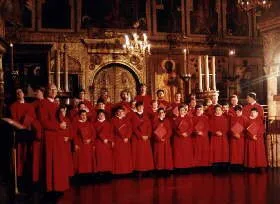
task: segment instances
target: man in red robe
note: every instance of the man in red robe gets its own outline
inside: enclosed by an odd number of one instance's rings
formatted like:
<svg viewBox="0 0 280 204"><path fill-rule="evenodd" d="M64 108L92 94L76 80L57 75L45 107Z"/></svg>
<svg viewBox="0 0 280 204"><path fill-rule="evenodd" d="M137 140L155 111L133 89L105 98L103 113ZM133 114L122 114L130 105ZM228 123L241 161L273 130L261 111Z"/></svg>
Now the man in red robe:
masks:
<svg viewBox="0 0 280 204"><path fill-rule="evenodd" d="M189 103L188 107L188 111L190 115L195 115L196 109L195 108L197 104L196 98L192 98Z"/></svg>
<svg viewBox="0 0 280 204"><path fill-rule="evenodd" d="M157 112L159 107L158 105L158 101L156 100L152 100L151 105L151 107L150 108L146 110L145 108L144 111L148 116L151 121L153 121L153 120L157 115L158 113Z"/></svg>
<svg viewBox="0 0 280 204"><path fill-rule="evenodd" d="M229 115L235 115L236 113L237 112L233 109L238 105L238 96L237 95L234 95L230 96L229 100L230 102Z"/></svg>
<svg viewBox="0 0 280 204"><path fill-rule="evenodd" d="M218 100L219 96L218 94L214 94L214 96L213 94L211 98L212 104L208 106L207 113L208 116L213 116L215 112L215 106L218 105L219 105Z"/></svg>
<svg viewBox="0 0 280 204"><path fill-rule="evenodd" d="M245 161L244 163L245 167L250 168L258 168L267 167L267 160L265 151L264 134L264 126L263 121L261 117L259 117L259 113L257 108L252 108L251 111L248 122L246 130L247 130L247 136L245 142Z"/></svg>
<svg viewBox="0 0 280 204"><path fill-rule="evenodd" d="M64 149L64 137L58 134L60 130L65 130L67 127L67 122L58 122L56 115L58 110L58 106L54 100L57 94L57 88L54 84L50 84L47 89L47 98L42 100L40 104L39 111L39 119L43 128L44 132L44 138L45 160L45 174L46 192L63 192L69 188L69 175L64 172L68 172L67 167L65 162L67 158Z"/></svg>
<svg viewBox="0 0 280 204"><path fill-rule="evenodd" d="M126 117L124 109L122 106L116 108L116 112L114 117L112 120L113 129L114 133L114 137L115 145L113 150L114 162L114 168L113 170L114 174L128 174L132 172L133 170L132 154L131 145L132 128L131 121Z"/></svg>
<svg viewBox="0 0 280 204"><path fill-rule="evenodd" d="M90 112L94 111L93 110L93 107L92 102L88 100L85 98L86 94L86 91L83 89L81 89L79 93L79 98L80 102L83 102L89 111Z"/></svg>
<svg viewBox="0 0 280 204"><path fill-rule="evenodd" d="M33 180L34 182L38 182L42 175L41 176L42 172L43 160L42 161L43 153L43 148L41 140L38 139L33 142L32 147L33 165L33 169L32 167L33 172L32 177L33 175ZM38 87L34 89L35 93L35 97L36 99L32 104L34 108L36 116L36 119L39 120L39 110L40 104L44 98L45 90L45 88L43 87Z"/></svg>
<svg viewBox="0 0 280 204"><path fill-rule="evenodd" d="M157 94L157 99L159 107L164 108L166 110L169 106L170 105L169 102L164 99L165 92L163 91L165 90L160 89L158 91L157 89L156 96Z"/></svg>
<svg viewBox="0 0 280 204"><path fill-rule="evenodd" d="M103 100L105 104L105 109L108 113L113 114L111 113L112 109L112 105L110 97L108 94L108 92L107 88L101 88L100 92L100 96L99 99L103 99Z"/></svg>
<svg viewBox="0 0 280 204"><path fill-rule="evenodd" d="M193 143L191 135L193 128L192 120L190 116L187 116L187 112L185 106L181 105L180 107L179 105L179 116L175 119L174 124L174 129L175 133L173 143L173 152L174 168L180 169L183 168L188 168L193 167L193 154L194 150L193 147Z"/></svg>
<svg viewBox="0 0 280 204"><path fill-rule="evenodd" d="M152 135L152 127L150 119L149 119L147 114L144 114L144 103L142 102L137 102L136 105L137 112L133 114L132 121L133 132L132 141L132 146L133 158L134 170L141 172L145 171L149 171L154 169L154 167L152 151L150 140Z"/></svg>
<svg viewBox="0 0 280 204"><path fill-rule="evenodd" d="M256 108L258 111L258 118L259 116L262 120L264 117L264 111L262 107L258 102L257 104L256 97L256 93L252 92L251 92L247 94L247 100L248 104L243 108L243 115L249 118L251 114L251 110L252 108Z"/></svg>
<svg viewBox="0 0 280 204"><path fill-rule="evenodd" d="M168 115L169 117L174 118L178 117L179 115L179 109L178 109L180 105L181 105L183 101L182 100L182 94L178 92L178 93L175 94L175 101L171 103L168 109L169 114Z"/></svg>
<svg viewBox="0 0 280 204"><path fill-rule="evenodd" d="M36 142L40 140L42 134L41 130L41 126L38 121L36 115L35 110L33 105L25 102L24 97L24 92L19 88L17 89L16 90L16 102L13 103L10 108L11 114L11 118L16 121L20 123L28 129L35 131L36 138ZM17 146L17 175L22 177L25 173L29 173L28 170L32 165L32 178L33 182L38 182L39 178L38 170L39 166L36 166L37 162L33 160L34 155L33 148L34 141L31 145L24 143L19 143ZM28 157L31 153L32 158L28 158Z"/></svg>
<svg viewBox="0 0 280 204"><path fill-rule="evenodd" d="M152 98L150 95L147 95L147 86L144 84L140 84L139 87L139 93L135 98L136 101L139 102L143 102L144 104L144 108L147 109L151 106Z"/></svg>
<svg viewBox="0 0 280 204"><path fill-rule="evenodd" d="M115 104L113 109L115 109L119 107L120 106L122 106L124 110L126 117L129 117L127 118L131 119L131 115L130 113L131 111L129 99L129 95L128 91L124 90L122 91L121 91L120 95L121 101L119 103Z"/></svg>

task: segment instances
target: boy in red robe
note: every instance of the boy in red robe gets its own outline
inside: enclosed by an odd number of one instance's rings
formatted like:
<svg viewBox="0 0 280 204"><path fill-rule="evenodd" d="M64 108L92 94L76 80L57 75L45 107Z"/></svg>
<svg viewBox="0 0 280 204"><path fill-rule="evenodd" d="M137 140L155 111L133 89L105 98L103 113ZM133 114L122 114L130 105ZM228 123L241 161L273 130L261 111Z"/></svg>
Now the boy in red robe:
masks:
<svg viewBox="0 0 280 204"><path fill-rule="evenodd" d="M67 122L58 122L56 115L58 110L58 106L55 102L55 98L57 94L57 88L54 84L48 85L47 94L47 98L42 100L40 104L39 111L39 119L44 130L44 138L45 160L45 174L46 190L49 192L63 192L69 188L69 176L67 173L66 166L64 163L67 159L64 153L65 146L64 139L59 133L59 131L67 129Z"/></svg>
<svg viewBox="0 0 280 204"><path fill-rule="evenodd" d="M96 171L100 173L111 173L113 170L113 152L114 142L113 127L111 123L107 120L105 110L99 109L97 112L97 120L94 124L94 126L96 130L96 140L95 144L96 148Z"/></svg>
<svg viewBox="0 0 280 204"><path fill-rule="evenodd" d="M131 144L132 128L131 121L126 117L124 109L122 106L116 108L116 112L114 117L111 122L112 122L114 135L115 146L113 150L113 154L114 166L113 173L116 174L128 174L132 172L133 170L132 155Z"/></svg>
<svg viewBox="0 0 280 204"><path fill-rule="evenodd" d="M197 105L196 108L196 112L192 119L193 121L193 134L192 132L193 138L194 159L194 165L197 167L208 167L209 165L209 144L208 129L209 131L208 117L203 114L203 106L201 105Z"/></svg>
<svg viewBox="0 0 280 204"><path fill-rule="evenodd" d="M140 172L153 170L154 168L153 158L151 145L150 141L152 134L152 127L151 122L147 115L148 114L144 114L144 103L142 102L137 102L136 105L137 112L133 115L132 119L133 135L132 140L133 162L134 166L134 170Z"/></svg>
<svg viewBox="0 0 280 204"><path fill-rule="evenodd" d="M245 116L243 116L242 111L242 106L237 104L234 108L236 114L230 118L230 135L229 139L230 155L229 160L230 158L230 163L233 169L240 169L244 164L244 152L245 147L244 143L245 139L244 134L247 123L247 120Z"/></svg>
<svg viewBox="0 0 280 204"><path fill-rule="evenodd" d="M236 95L231 95L229 99L230 103L229 111L229 115L231 115L232 116L236 114L236 111L234 109L238 104L238 96Z"/></svg>
<svg viewBox="0 0 280 204"><path fill-rule="evenodd" d="M186 116L187 114L187 110L186 112L185 106L181 105L180 107L179 105L179 117L176 118L174 122L174 129L175 133L173 143L173 152L174 168L180 169L193 167L193 152L194 152L193 148L193 144L191 135L193 127L192 120L190 116Z"/></svg>
<svg viewBox="0 0 280 204"><path fill-rule="evenodd" d="M227 118L223 115L222 108L220 105L216 105L214 110L216 110L214 114L210 119L209 123L210 127L210 135L211 133L210 142L210 159L211 163L215 166L219 166L226 167L225 164L229 162L229 157L228 136L228 122Z"/></svg>
<svg viewBox="0 0 280 204"><path fill-rule="evenodd" d="M150 108L152 100L152 97L149 95L147 95L147 86L144 84L140 84L139 87L139 93L135 98L136 102L143 102L144 106L145 110L146 109Z"/></svg>
<svg viewBox="0 0 280 204"><path fill-rule="evenodd" d="M172 127L168 118L166 118L166 114L164 108L159 108L157 117L154 118L153 123L153 130L154 144L153 142L154 159L155 169L160 170L172 170L173 168L172 150L171 149L170 138L172 135Z"/></svg>
<svg viewBox="0 0 280 204"><path fill-rule="evenodd" d="M182 97L181 93L176 93L175 96L175 101L171 103L168 109L169 114L167 115L171 118L175 118L179 116L179 107L182 103Z"/></svg>
<svg viewBox="0 0 280 204"><path fill-rule="evenodd" d="M264 125L257 108L252 108L248 123L246 130L247 130L247 136L245 142L245 161L244 163L245 167L250 168L258 168L267 167L267 160L265 152L264 135Z"/></svg>
<svg viewBox="0 0 280 204"><path fill-rule="evenodd" d="M91 174L96 172L96 168L95 147L96 132L95 130L92 123L88 121L87 116L87 112L84 110L80 110L79 113L79 119L75 122L73 124L73 135L75 147L75 162L77 174Z"/></svg>
<svg viewBox="0 0 280 204"><path fill-rule="evenodd" d="M215 113L215 106L218 105L219 105L218 100L219 95L217 94L213 95L211 98L212 104L210 105L208 105L207 112L207 116L213 116Z"/></svg>

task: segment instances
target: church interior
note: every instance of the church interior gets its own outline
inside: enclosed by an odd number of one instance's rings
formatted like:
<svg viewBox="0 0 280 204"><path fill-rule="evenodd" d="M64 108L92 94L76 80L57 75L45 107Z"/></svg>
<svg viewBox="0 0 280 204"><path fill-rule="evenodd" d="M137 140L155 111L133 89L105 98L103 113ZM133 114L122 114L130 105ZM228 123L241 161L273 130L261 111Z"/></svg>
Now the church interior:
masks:
<svg viewBox="0 0 280 204"><path fill-rule="evenodd" d="M141 178L130 176L103 180L90 177L82 178L80 182L73 181L69 190L59 197L57 203L272 203L279 203L280 197L277 192L280 184L280 173L277 168L280 164L280 83L280 1L276 0L59 0L0 0L0 118L6 118L17 88L21 88L25 94L25 100L30 102L34 101L35 88L55 84L58 92L58 98L64 103L70 106L81 89L85 91L85 98L96 105L102 90L106 90L112 104L121 101L120 94L124 89L132 100L137 94L137 87L142 84L146 85L148 94L155 100L159 89L164 91L164 101L175 102L177 93L181 94L184 101L189 101L194 95L198 102L218 94L220 103L226 101L233 95L237 95L241 104L245 105L247 94L254 91L258 103L264 108L265 144L269 167L262 173L251 172L214 174L210 171L199 171L195 173L177 173L163 177L156 175ZM0 203L11 203L9 182L10 170L1 170L0 183ZM42 193L28 188L28 196L24 196L24 203L53 203L44 199ZM7 147L0 151L7 156Z"/></svg>

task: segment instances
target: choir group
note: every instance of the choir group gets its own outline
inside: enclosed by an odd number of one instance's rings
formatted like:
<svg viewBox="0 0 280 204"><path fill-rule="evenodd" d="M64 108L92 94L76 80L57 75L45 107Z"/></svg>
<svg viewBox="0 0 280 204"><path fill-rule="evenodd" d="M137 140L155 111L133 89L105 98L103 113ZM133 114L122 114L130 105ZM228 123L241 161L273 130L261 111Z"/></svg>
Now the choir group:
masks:
<svg viewBox="0 0 280 204"><path fill-rule="evenodd" d="M193 95L188 102L183 104L181 94L177 93L173 103L164 100L164 90L158 90L156 100L146 94L146 86L141 84L139 93L134 100L129 101L129 94L126 90L121 92L121 101L116 104L111 104L107 89L102 89L100 97L94 107L91 101L85 99L85 91L81 90L78 98L74 99L74 106L70 109L57 99L57 87L52 84L45 89L41 87L36 89L36 100L32 103L25 103L22 89L16 89L16 101L10 106L11 118L36 132L36 138L31 145L22 143L18 144L17 170L18 176L22 176L30 168L33 182L45 183L46 191L55 191L62 192L69 188L69 178L75 175L85 174L108 173L118 175L129 174L134 171L141 172L156 170L157 172L176 169L185 169L197 167L207 167L226 164L238 165L250 168L261 168L267 166L264 141L263 109L256 101L256 93L248 93L247 98L248 104L243 107L238 104L238 97L234 95L230 97L229 102L222 105L218 104L218 95L214 95L211 99L206 99L204 104L199 104Z"/></svg>

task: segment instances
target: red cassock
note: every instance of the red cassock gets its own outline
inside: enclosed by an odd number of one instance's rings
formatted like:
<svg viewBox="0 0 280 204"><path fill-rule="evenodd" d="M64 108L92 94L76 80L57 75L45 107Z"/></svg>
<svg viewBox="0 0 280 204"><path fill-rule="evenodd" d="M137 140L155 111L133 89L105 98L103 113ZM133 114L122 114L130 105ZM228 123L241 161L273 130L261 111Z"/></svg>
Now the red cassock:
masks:
<svg viewBox="0 0 280 204"><path fill-rule="evenodd" d="M172 127L170 123L169 119L165 118L164 120L160 120L159 118L155 118L153 122L153 130L154 144L153 142L154 159L155 169L162 170L171 170L173 167L172 151L171 149L170 138L172 134Z"/></svg>
<svg viewBox="0 0 280 204"><path fill-rule="evenodd" d="M207 111L206 109L204 114L208 116L209 117L213 116L215 112L215 105L211 104L213 105L208 106Z"/></svg>
<svg viewBox="0 0 280 204"><path fill-rule="evenodd" d="M236 113L233 106L232 105L229 109L228 114L230 117L236 116Z"/></svg>
<svg viewBox="0 0 280 204"><path fill-rule="evenodd" d="M95 141L96 149L96 171L99 172L112 172L113 170L113 153L112 146L114 137L113 134L113 128L112 124L108 121L106 120L102 122L97 120L94 124L94 126L96 130L96 143ZM107 138L108 142L106 143L104 142Z"/></svg>
<svg viewBox="0 0 280 204"><path fill-rule="evenodd" d="M73 157L72 150L73 134L73 130L72 125L68 117L59 116L59 121L64 122L66 122L67 126L67 129L63 130L61 129L58 134L64 138L68 138L68 141L64 141L64 149L66 158L65 161L66 167L65 167L70 177L74 175L74 170Z"/></svg>
<svg viewBox="0 0 280 204"><path fill-rule="evenodd" d="M112 120L114 134L115 138L114 137L115 145L113 151L114 167L113 172L116 174L127 174L132 172L133 170L132 156L131 143L132 129L132 125L129 119L125 117L125 118L120 119L116 117L115 116ZM128 142L125 142L125 139L128 139Z"/></svg>
<svg viewBox="0 0 280 204"><path fill-rule="evenodd" d="M43 158L43 145L40 139L36 140L32 143L32 161L33 165L32 172L33 182L38 182L42 175L42 173L41 171L43 166L42 162L43 164L42 156ZM35 100L32 104L34 108L36 116L36 117L37 122L39 119L39 110L40 104L42 100ZM43 131L41 127L41 125L38 121L39 126L40 126L41 132L40 134L42 135Z"/></svg>
<svg viewBox="0 0 280 204"><path fill-rule="evenodd" d="M20 123L30 129L33 129L36 133L36 141L39 141L41 138L41 126L37 120L33 104L16 102L11 105L10 109L11 113L11 118L16 121ZM32 158L28 158L31 152L32 157L34 155L32 151L33 150L32 146L34 145L29 146L29 145L25 143L21 143L17 145L17 175L19 176L23 176L23 173L27 171L31 166L32 165L32 178L35 183L39 180L39 171L38 166L35 166L33 162L33 158ZM32 163L28 162L32 161ZM35 174L34 176L33 174L34 172Z"/></svg>
<svg viewBox="0 0 280 204"><path fill-rule="evenodd" d="M208 129L209 131L208 117L203 115L201 116L196 116L196 115L192 117L193 123L193 139L194 159L194 165L198 167L209 166L209 144ZM203 133L202 135L198 135L197 133L198 131Z"/></svg>
<svg viewBox="0 0 280 204"><path fill-rule="evenodd" d="M124 109L124 111L126 115L129 119L131 119L131 115L130 112L132 111L130 105L130 103L125 101L121 101L121 102L114 104L113 109L115 109L120 106L122 106Z"/></svg>
<svg viewBox="0 0 280 204"><path fill-rule="evenodd" d="M44 141L45 147L44 145L45 163L45 176L47 191L64 191L69 188L69 176L66 172L67 172L67 156L65 150L65 146L64 139L59 133L60 129L60 125L56 117L56 113L58 109L58 105L54 102L51 102L48 98L41 101L39 109L39 119L44 130Z"/></svg>
<svg viewBox="0 0 280 204"><path fill-rule="evenodd" d="M75 169L78 174L93 173L96 171L96 167L95 146L96 132L95 130L92 123L88 121L84 122L77 120L77 121L73 123L73 134L74 142L75 146L78 146L79 148L75 150L74 156L75 162Z"/></svg>
<svg viewBox="0 0 280 204"><path fill-rule="evenodd" d="M194 164L194 160L193 162L194 156L193 143L191 135L193 127L192 120L190 117L179 117L175 119L174 123L175 129L175 133L173 143L173 152L174 168L185 168L192 167ZM186 135L188 136L183 136L184 133L188 134Z"/></svg>
<svg viewBox="0 0 280 204"><path fill-rule="evenodd" d="M157 110L154 111L152 108L147 108L149 109L143 111L148 115L148 116L151 121L153 121L156 116L158 115Z"/></svg>
<svg viewBox="0 0 280 204"><path fill-rule="evenodd" d="M174 118L178 117L179 113L179 107L181 104L182 103L178 103L172 102L174 103L171 103L168 109L168 116L171 118L176 119Z"/></svg>
<svg viewBox="0 0 280 204"><path fill-rule="evenodd" d="M253 103L255 104L248 104L245 106L244 107L242 111L244 116L248 117L248 118L250 117L250 113L252 108L256 108L257 109L259 114L258 115L262 120L264 117L264 111L261 105L257 103Z"/></svg>
<svg viewBox="0 0 280 204"><path fill-rule="evenodd" d="M146 95L142 96L143 95L137 95L135 98L136 101L139 102L143 102L145 110L146 108L147 110L150 106L151 108L152 98L150 95Z"/></svg>
<svg viewBox="0 0 280 204"><path fill-rule="evenodd" d="M223 116L219 116L213 115L210 119L209 123L210 127L211 138L210 141L210 162L214 163L225 162L229 162L229 153L228 134L228 121L226 117L222 115ZM219 136L216 133L217 131L221 131L223 135Z"/></svg>
<svg viewBox="0 0 280 204"><path fill-rule="evenodd" d="M170 103L167 101L162 99L158 99L158 106L165 109L165 110L169 107Z"/></svg>
<svg viewBox="0 0 280 204"><path fill-rule="evenodd" d="M245 116L234 116L230 118L230 134L229 141L230 155L229 159L231 164L236 164L243 165L244 163L244 143L245 139L244 134L247 122L247 120ZM241 136L238 137L238 134L239 135Z"/></svg>
<svg viewBox="0 0 280 204"><path fill-rule="evenodd" d="M132 118L133 135L132 140L133 162L134 170L139 171L148 171L154 169L152 150L150 141L152 133L152 127L151 122L147 115L135 113ZM148 136L148 139L146 140L143 139L142 136Z"/></svg>
<svg viewBox="0 0 280 204"><path fill-rule="evenodd" d="M247 135L245 141L245 161L244 165L249 168L253 168L266 167L267 165L267 160L265 151L264 136L264 126L263 122L261 118L253 119L249 118L247 126ZM256 135L257 140L254 140L252 136Z"/></svg>

